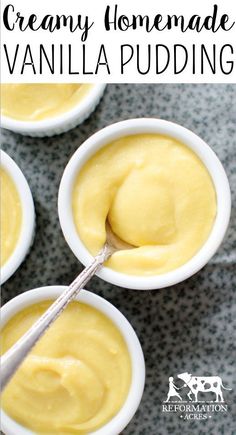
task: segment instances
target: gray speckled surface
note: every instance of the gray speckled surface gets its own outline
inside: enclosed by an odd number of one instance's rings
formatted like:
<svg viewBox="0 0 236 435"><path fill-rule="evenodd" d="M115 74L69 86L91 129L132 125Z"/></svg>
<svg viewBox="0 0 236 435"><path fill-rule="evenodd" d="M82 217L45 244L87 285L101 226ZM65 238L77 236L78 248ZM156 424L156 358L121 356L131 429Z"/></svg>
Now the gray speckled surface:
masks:
<svg viewBox="0 0 236 435"><path fill-rule="evenodd" d="M236 327L236 280L235 276L236 248L235 226L236 220L235 202L236 196L236 85L167 85L109 85L103 99L94 114L82 125L63 135L47 139L38 139L20 136L7 131L2 131L2 147L21 167L31 187L36 207L37 226L34 244L26 260L15 274L3 287L3 300L7 301L15 295L36 287L53 284L69 284L81 268L63 238L58 221L57 208L57 195L59 183L64 168L71 155L84 140L97 130L116 121L134 117L148 116L167 119L181 124L191 129L209 143L221 160L229 177L232 191L233 206L230 227L224 242L215 256L203 270L185 282L165 290L141 292L126 290L110 285L95 277L88 287L109 300L125 314L135 329L142 344L145 356L147 373L145 393L139 410L129 426L123 431L123 435L157 435L204 434L215 435L222 434L231 435L236 434L236 349L235 345ZM223 392L230 408L226 414L218 413L213 415L211 419L194 421L182 421L178 414L166 414L161 412L161 402L165 400L168 388L168 377L186 371L197 375L218 375L222 377L224 385L229 386L234 390Z"/></svg>

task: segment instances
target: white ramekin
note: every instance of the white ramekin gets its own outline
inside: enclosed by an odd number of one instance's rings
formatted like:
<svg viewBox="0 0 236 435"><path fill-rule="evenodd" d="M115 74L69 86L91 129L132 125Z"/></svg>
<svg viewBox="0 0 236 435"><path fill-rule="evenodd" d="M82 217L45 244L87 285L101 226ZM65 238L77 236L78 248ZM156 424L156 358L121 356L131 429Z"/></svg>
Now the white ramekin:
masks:
<svg viewBox="0 0 236 435"><path fill-rule="evenodd" d="M15 248L12 254L7 261L1 268L1 284L2 284L13 275L25 258L33 242L35 225L35 215L33 199L29 186L25 177L20 169L10 156L8 154L1 150L0 155L1 165L14 181L16 187L20 197L22 209L22 224L20 234Z"/></svg>
<svg viewBox="0 0 236 435"><path fill-rule="evenodd" d="M59 189L58 206L59 217L62 230L65 238L68 244L75 255L84 265L88 265L92 259L91 255L80 239L73 220L71 196L75 178L87 160L103 146L123 136L145 133L157 133L170 136L178 140L183 143L194 151L202 161L211 175L215 188L217 199L217 215L210 236L202 247L193 258L183 265L175 270L161 275L151 276L147 277L128 275L114 271L104 266L97 275L106 281L119 286L134 289L147 290L164 288L180 282L188 278L197 272L207 263L217 250L222 241L229 223L231 204L231 198L229 185L227 177L222 165L213 150L199 137L191 131L179 125L165 120L143 118L124 121L113 124L99 131L86 140L74 154L67 165L64 172Z"/></svg>
<svg viewBox="0 0 236 435"><path fill-rule="evenodd" d="M132 376L130 389L126 400L123 406L116 416L103 427L90 434L92 435L118 435L128 424L134 415L140 403L143 392L145 380L145 364L142 349L140 343L134 330L131 325L121 312L110 303L103 298L86 290L82 290L76 299L87 304L92 306L100 311L110 318L120 331L126 342L131 358ZM63 286L49 286L31 290L17 296L1 308L1 324L3 326L18 312L30 305L44 300L55 299L67 288ZM3 411L1 411L1 430L7 435L33 435L33 432L23 427L13 420Z"/></svg>
<svg viewBox="0 0 236 435"><path fill-rule="evenodd" d="M63 133L75 127L80 124L92 114L99 102L105 90L106 84L94 84L81 101L79 101L77 105L70 110L58 116L38 121L25 121L17 120L4 116L1 117L1 127L20 134L35 137L40 137L51 136Z"/></svg>

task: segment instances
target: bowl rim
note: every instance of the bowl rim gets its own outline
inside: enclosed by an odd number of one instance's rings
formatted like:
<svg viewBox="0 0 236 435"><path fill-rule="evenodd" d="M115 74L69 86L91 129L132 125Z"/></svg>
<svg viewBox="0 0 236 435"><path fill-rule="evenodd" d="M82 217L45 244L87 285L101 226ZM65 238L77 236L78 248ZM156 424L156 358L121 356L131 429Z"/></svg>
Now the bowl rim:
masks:
<svg viewBox="0 0 236 435"><path fill-rule="evenodd" d="M65 124L72 123L81 118L82 119L84 114L91 108L95 100L102 95L105 89L106 84L102 83L103 84L91 84L91 89L83 96L82 100L78 102L78 104L72 107L71 110L65 112L57 116L37 121L27 121L19 120L3 115L1 117L1 127L15 132L28 132L33 134L36 133L40 133L44 134L45 131L49 131L59 129L61 129L61 126Z"/></svg>
<svg viewBox="0 0 236 435"><path fill-rule="evenodd" d="M210 259L215 253L223 239L229 223L231 207L231 199L229 183L224 169L219 159L213 150L197 135L190 130L178 124L166 120L151 118L137 118L123 121L110 125L97 132L88 138L74 153L68 163L63 173L59 189L58 200L58 209L60 224L65 238L70 248L76 257L86 266L91 262L92 257L80 239L74 223L71 206L71 194L75 178L85 163L94 153L107 144L119 138L129 135L133 135L145 133L156 133L166 135L175 138L193 150L201 160L207 169L212 179L216 191L217 201L217 215L210 234L204 245L200 249L188 262L176 269L167 273L158 275L145 277L133 275L127 275L104 267L96 274L101 278L113 284L131 289L146 290L159 289L171 286L183 281L199 271Z"/></svg>
<svg viewBox="0 0 236 435"><path fill-rule="evenodd" d="M102 427L91 433L91 435L118 435L129 423L137 410L141 400L143 393L145 381L145 363L142 348L138 338L132 326L123 314L112 304L102 297L88 290L81 290L75 300L86 303L92 306L100 311L112 320L112 321L120 331L126 342L131 359L132 371L132 378L129 393L120 411L107 423ZM3 306L1 310L1 324L3 326L18 312L26 307L43 300L56 299L67 286L54 286L41 287L27 291L19 295L12 299ZM6 435L33 435L33 432L23 427L12 419L1 409L2 416L1 421L2 429Z"/></svg>
<svg viewBox="0 0 236 435"><path fill-rule="evenodd" d="M22 209L22 222L20 234L15 249L7 261L1 268L1 285L13 275L25 258L33 241L35 224L35 212L32 194L27 181L22 171L12 158L4 151L0 150L1 167L7 172L12 179L20 197Z"/></svg>

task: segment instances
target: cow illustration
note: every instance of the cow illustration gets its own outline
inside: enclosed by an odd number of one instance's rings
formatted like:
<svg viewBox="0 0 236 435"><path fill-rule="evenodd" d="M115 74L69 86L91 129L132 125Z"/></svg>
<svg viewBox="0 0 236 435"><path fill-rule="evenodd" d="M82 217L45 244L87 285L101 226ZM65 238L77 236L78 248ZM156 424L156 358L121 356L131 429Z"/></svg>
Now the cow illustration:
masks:
<svg viewBox="0 0 236 435"><path fill-rule="evenodd" d="M231 390L231 388L228 388L223 385L221 377L217 376L210 376L206 377L194 376L187 372L177 375L178 378L184 381L185 385L189 387L190 391L187 395L192 402L192 393L194 396L194 401L197 402L198 394L200 392L211 392L215 393L216 397L215 402L224 402L224 400L222 392L222 388L226 390Z"/></svg>

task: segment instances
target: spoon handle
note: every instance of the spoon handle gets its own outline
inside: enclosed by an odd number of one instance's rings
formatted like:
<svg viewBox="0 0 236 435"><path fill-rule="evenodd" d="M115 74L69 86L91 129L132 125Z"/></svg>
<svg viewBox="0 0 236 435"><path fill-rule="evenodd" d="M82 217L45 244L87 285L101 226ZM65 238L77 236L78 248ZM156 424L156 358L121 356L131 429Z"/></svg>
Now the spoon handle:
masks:
<svg viewBox="0 0 236 435"><path fill-rule="evenodd" d="M101 267L105 261L109 258L112 252L108 245L105 245L98 255L93 259L92 263L85 268L70 285L55 301L47 310L33 325L1 358L1 380L0 389L3 390L19 366L35 344L49 327L64 310L70 302L76 297L78 293Z"/></svg>

